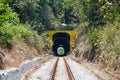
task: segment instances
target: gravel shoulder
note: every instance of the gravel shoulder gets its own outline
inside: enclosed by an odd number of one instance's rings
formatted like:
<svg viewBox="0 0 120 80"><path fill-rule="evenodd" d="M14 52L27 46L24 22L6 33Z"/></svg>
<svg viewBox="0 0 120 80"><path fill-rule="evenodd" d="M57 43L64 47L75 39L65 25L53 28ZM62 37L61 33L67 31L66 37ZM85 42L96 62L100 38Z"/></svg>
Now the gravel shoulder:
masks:
<svg viewBox="0 0 120 80"><path fill-rule="evenodd" d="M78 63L82 65L86 68L93 73L101 80L120 80L120 78L117 78L112 75L108 73L104 70L102 70L102 69L98 67L98 65L95 66L95 64L82 60L80 60L80 59L75 57L72 55L70 55L69 58L70 58Z"/></svg>
<svg viewBox="0 0 120 80"><path fill-rule="evenodd" d="M24 72L23 76L21 80L29 80L32 74L38 70L36 69L39 69L42 65L43 64L49 60L53 58L53 56L51 55L47 55L49 56L43 56L41 60L31 69L25 73Z"/></svg>
<svg viewBox="0 0 120 80"><path fill-rule="evenodd" d="M46 62L47 63L42 64L40 68L35 71L31 76L29 80L49 80L50 76L50 73L53 67L56 60L57 59L52 59Z"/></svg>
<svg viewBox="0 0 120 80"><path fill-rule="evenodd" d="M83 66L74 61L70 59L67 59L67 62L70 67L71 70L74 76L75 80L99 80L95 75Z"/></svg>

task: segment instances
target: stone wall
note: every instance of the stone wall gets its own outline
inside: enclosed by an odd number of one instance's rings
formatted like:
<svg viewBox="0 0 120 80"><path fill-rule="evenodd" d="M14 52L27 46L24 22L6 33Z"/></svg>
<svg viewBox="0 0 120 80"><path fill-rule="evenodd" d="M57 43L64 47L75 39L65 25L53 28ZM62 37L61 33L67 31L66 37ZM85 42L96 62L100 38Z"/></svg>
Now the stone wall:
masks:
<svg viewBox="0 0 120 80"><path fill-rule="evenodd" d="M32 68L34 66L35 66L36 63L40 61L41 58L35 58L31 60L28 60L23 63L17 68L11 68L4 70L0 70L0 80L21 80L22 76L22 74L26 72Z"/></svg>

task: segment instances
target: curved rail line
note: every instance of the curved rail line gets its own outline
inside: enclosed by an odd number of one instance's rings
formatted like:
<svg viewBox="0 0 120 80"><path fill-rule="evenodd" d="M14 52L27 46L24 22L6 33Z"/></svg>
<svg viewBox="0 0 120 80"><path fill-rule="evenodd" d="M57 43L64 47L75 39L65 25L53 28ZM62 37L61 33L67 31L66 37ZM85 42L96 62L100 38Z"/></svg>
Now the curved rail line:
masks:
<svg viewBox="0 0 120 80"><path fill-rule="evenodd" d="M65 58L63 57L65 65L69 79L70 80L75 80L70 68ZM56 71L59 59L58 57L57 59L52 70L50 79L48 80L56 80L54 79L55 77Z"/></svg>

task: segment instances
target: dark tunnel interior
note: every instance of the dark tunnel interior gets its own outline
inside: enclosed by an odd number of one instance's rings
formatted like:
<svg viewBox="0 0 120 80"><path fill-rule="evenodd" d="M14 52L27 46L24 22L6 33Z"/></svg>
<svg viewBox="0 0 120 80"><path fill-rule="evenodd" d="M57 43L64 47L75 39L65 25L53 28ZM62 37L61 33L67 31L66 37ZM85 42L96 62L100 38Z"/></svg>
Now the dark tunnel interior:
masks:
<svg viewBox="0 0 120 80"><path fill-rule="evenodd" d="M65 56L69 53L70 49L70 35L68 33L62 32L57 32L59 33L55 33L53 36L53 40L52 38L53 42L52 51L53 51L55 56ZM64 50L63 54L59 54L58 49L60 47L61 47L64 49L63 52Z"/></svg>

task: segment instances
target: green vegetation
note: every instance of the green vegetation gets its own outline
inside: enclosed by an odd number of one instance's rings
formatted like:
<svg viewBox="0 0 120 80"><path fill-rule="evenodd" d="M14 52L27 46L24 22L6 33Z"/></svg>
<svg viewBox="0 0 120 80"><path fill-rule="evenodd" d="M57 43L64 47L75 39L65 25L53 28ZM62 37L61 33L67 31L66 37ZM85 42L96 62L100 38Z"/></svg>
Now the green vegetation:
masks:
<svg viewBox="0 0 120 80"><path fill-rule="evenodd" d="M119 65L120 47L120 43L119 45L120 39L119 41L120 35L120 22L119 24L120 18L120 7L119 9L120 4L119 1L115 0L116 1L98 0L85 0L87 1L80 2L83 7L83 9L81 9L81 14L84 14L84 17L82 21L80 22L78 30L79 32L79 36L80 40L86 41L87 43L91 44L92 48L90 55L92 55L92 57L88 57L88 59L92 61L98 59L104 63L109 68L119 69Z"/></svg>
<svg viewBox="0 0 120 80"><path fill-rule="evenodd" d="M120 23L117 21L113 22L112 24L110 23L106 25L105 26L104 30L100 32L103 34L99 37L101 37L100 45L99 49L100 47L102 51L101 56L105 58L106 59L106 63L109 68L111 67L115 67L115 66L119 64L117 62L116 64L116 59L118 59L120 55L120 41L119 43L120 39L119 41L120 37Z"/></svg>
<svg viewBox="0 0 120 80"><path fill-rule="evenodd" d="M31 29L29 24L24 24L20 23L18 16L18 15L17 13L13 11L14 10L10 8L9 5L2 2L0 4L0 44L2 47L6 47L10 48L12 47L14 43L13 44L14 39L18 39L17 40L25 42L29 44L30 45L35 46L39 43L40 45L41 38L37 35L38 34L34 32L36 31L31 30ZM29 41L28 39L29 37Z"/></svg>

